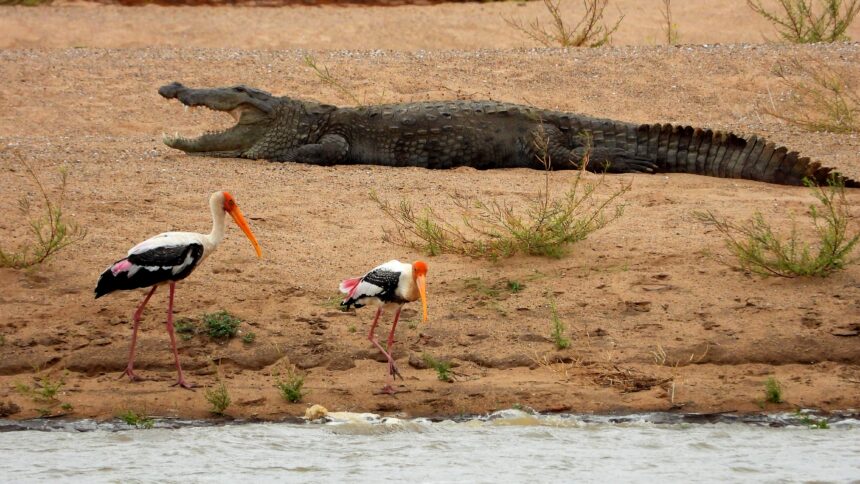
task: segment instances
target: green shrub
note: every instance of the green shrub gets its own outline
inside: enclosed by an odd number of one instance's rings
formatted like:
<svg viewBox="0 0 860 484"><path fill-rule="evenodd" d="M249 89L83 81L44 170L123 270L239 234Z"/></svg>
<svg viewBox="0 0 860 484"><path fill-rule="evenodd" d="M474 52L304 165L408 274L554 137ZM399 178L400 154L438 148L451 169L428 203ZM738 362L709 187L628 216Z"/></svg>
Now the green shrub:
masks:
<svg viewBox="0 0 860 484"><path fill-rule="evenodd" d="M304 382L305 376L297 371L294 366L290 365L286 370L286 374L283 379L280 373L275 377L275 385L283 399L289 402L294 403L300 402L304 394L302 390Z"/></svg>
<svg viewBox="0 0 860 484"><path fill-rule="evenodd" d="M826 276L837 270L844 269L847 264L854 261L849 257L860 238L860 231L849 231L848 224L851 216L845 194L844 181L832 176L828 181L828 187L821 187L807 181L807 185L820 205L810 205L809 210L812 226L817 236L817 242L814 246L802 241L794 221L788 236L778 235L760 213L756 213L752 219L742 224L720 220L711 212L696 212L695 216L701 221L714 227L725 236L727 246L739 261L738 267L765 276L793 277L800 276Z"/></svg>
<svg viewBox="0 0 860 484"><path fill-rule="evenodd" d="M771 403L783 403L783 398L782 388L779 381L773 377L769 377L765 383L765 401Z"/></svg>
<svg viewBox="0 0 860 484"><path fill-rule="evenodd" d="M793 43L807 43L830 42L850 40L845 33L860 10L860 0L778 0L779 6L776 13L767 10L763 5L761 0L747 0L747 4L751 9L771 22L777 28L779 36L785 41Z"/></svg>
<svg viewBox="0 0 860 484"><path fill-rule="evenodd" d="M68 181L68 171L64 168L60 170L61 179L57 197L52 198L33 169L19 153L14 152L19 161L38 190L43 206L44 212L40 217L30 220L29 227L33 240L21 245L17 250L8 251L0 247L0 267L7 267L19 269L32 267L42 263L62 249L83 239L86 235L86 231L74 223L67 222L63 210L63 204ZM32 208L28 198L24 197L18 200L19 211L25 217L29 216Z"/></svg>
<svg viewBox="0 0 860 484"><path fill-rule="evenodd" d="M205 398L211 407L210 411L214 414L219 416L224 415L224 411L230 406L231 400L226 386L223 381L219 378L217 385L211 388L207 388L205 392Z"/></svg>
<svg viewBox="0 0 860 484"><path fill-rule="evenodd" d="M493 200L484 200L470 195L456 194L450 196L459 213L445 216L438 214L430 207L417 212L410 201L403 200L396 206L382 199L374 192L369 196L395 225L394 229L385 232L384 241L434 255L449 253L494 260L520 254L559 258L566 254L569 246L612 222L623 214L623 205L615 202L630 189L630 183L622 184L618 190L599 201L597 194L604 186L606 178L602 176L597 183L583 181L583 171L577 173L567 191L557 197L551 193L549 179L552 172L548 160L543 189L522 202L514 204Z"/></svg>

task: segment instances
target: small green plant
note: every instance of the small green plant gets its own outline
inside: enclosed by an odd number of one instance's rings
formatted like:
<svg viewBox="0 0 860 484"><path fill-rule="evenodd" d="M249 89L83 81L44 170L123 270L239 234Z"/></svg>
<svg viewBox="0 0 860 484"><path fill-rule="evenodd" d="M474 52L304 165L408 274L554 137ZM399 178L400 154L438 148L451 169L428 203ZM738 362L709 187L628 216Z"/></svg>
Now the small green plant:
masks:
<svg viewBox="0 0 860 484"><path fill-rule="evenodd" d="M219 377L217 384L213 387L207 388L204 394L207 401L211 406L210 411L214 414L220 416L224 415L224 411L230 406L231 400L229 393L222 379Z"/></svg>
<svg viewBox="0 0 860 484"><path fill-rule="evenodd" d="M437 378L441 381L449 382L453 381L451 367L451 362L438 360L431 355L425 353L422 357L423 361L431 368L435 370L437 374Z"/></svg>
<svg viewBox="0 0 860 484"><path fill-rule="evenodd" d="M512 293L517 293L521 291L525 288L525 285L518 281L512 280L508 280L506 284L508 290Z"/></svg>
<svg viewBox="0 0 860 484"><path fill-rule="evenodd" d="M198 329L193 319L184 317L180 318L174 323L175 331L183 341L187 341L194 337L197 333Z"/></svg>
<svg viewBox="0 0 860 484"><path fill-rule="evenodd" d="M154 420L143 413L136 412L135 410L129 409L117 415L118 418L127 424L137 428L150 429L154 427Z"/></svg>
<svg viewBox="0 0 860 484"><path fill-rule="evenodd" d="M801 425L803 425L813 429L830 429L829 424L826 418L817 419L807 413L803 413L799 410L795 411L795 415L800 421Z"/></svg>
<svg viewBox="0 0 860 484"><path fill-rule="evenodd" d="M66 402L64 404L63 402L60 406L61 409L67 412L69 412L73 410L73 406L70 403Z"/></svg>
<svg viewBox="0 0 860 484"><path fill-rule="evenodd" d="M621 14L615 24L610 27L604 23L604 12L610 0L583 0L582 2L585 12L576 24L571 28L563 18L560 12L561 0L543 0L544 5L552 18L552 26L548 28L537 19L527 24L517 19L504 19L508 25L547 47L559 46L564 47L599 47L610 43L612 34L617 30L625 15Z"/></svg>
<svg viewBox="0 0 860 484"><path fill-rule="evenodd" d="M224 310L214 313L204 314L203 321L209 336L214 339L225 339L234 337L238 331L238 327L242 320Z"/></svg>
<svg viewBox="0 0 860 484"><path fill-rule="evenodd" d="M808 131L818 132L823 131L835 133L860 133L860 86L856 75L846 70L842 70L811 58L802 60L795 59L785 64L778 64L774 71L788 92L784 101L778 106L771 96L769 105L763 109L767 114Z"/></svg>
<svg viewBox="0 0 860 484"><path fill-rule="evenodd" d="M555 301L553 298L549 298L549 306L551 311L552 327L551 337L554 343L555 347L559 350L565 349L569 347L571 343L569 339L564 336L565 327L559 315Z"/></svg>
<svg viewBox="0 0 860 484"><path fill-rule="evenodd" d="M43 401L54 401L60 389L64 384L64 380L60 379L54 380L48 377L42 377L38 382L34 391L36 399Z"/></svg>
<svg viewBox="0 0 860 484"><path fill-rule="evenodd" d="M286 375L282 379L282 375L278 373L275 378L275 385L283 399L289 402L294 403L300 402L304 394L302 390L304 382L305 376L297 371L293 365L289 365L286 370Z"/></svg>
<svg viewBox="0 0 860 484"><path fill-rule="evenodd" d="M827 187L818 186L807 180L807 185L821 206L810 205L809 212L818 241L815 247L803 242L798 234L796 221L792 223L791 231L787 237L777 235L770 225L758 211L751 220L742 225L719 219L711 212L696 212L696 216L700 221L713 226L725 236L727 248L738 258L740 268L765 276L795 277L800 276L826 276L837 270L843 269L851 261L850 256L860 238L860 230L849 233L848 226L851 216L845 194L843 181L831 175Z"/></svg>
<svg viewBox="0 0 860 484"><path fill-rule="evenodd" d="M772 403L783 403L783 397L782 388L780 383L777 379L773 377L769 377L765 383L765 402Z"/></svg>
<svg viewBox="0 0 860 484"><path fill-rule="evenodd" d="M6 338L4 334L0 334L0 347L5 346L6 342Z"/></svg>
<svg viewBox="0 0 860 484"><path fill-rule="evenodd" d="M348 332L353 333L354 333L358 330L357 329L355 325L356 324L350 324L348 327Z"/></svg>
<svg viewBox="0 0 860 484"><path fill-rule="evenodd" d="M253 343L254 342L256 338L256 334L252 331L248 331L248 332L244 334L242 338L242 342L249 345Z"/></svg>
<svg viewBox="0 0 860 484"><path fill-rule="evenodd" d="M0 248L0 267L7 267L19 269L32 267L40 264L64 248L83 239L86 235L86 231L75 223L67 222L63 209L68 181L68 172L65 168L60 170L61 178L57 198L52 198L32 167L19 153L15 152L16 156L26 172L37 188L44 207L44 213L39 217L29 221L29 230L34 240L24 244L16 250L10 251ZM26 217L30 214L32 207L29 198L23 197L18 200L18 207L21 214Z"/></svg>
<svg viewBox="0 0 860 484"><path fill-rule="evenodd" d="M671 4L671 0L662 0L664 8L662 13L665 24L663 28L667 45L676 45L680 43L680 35L678 31L678 25L672 21Z"/></svg>
<svg viewBox="0 0 860 484"><path fill-rule="evenodd" d="M860 10L860 0L778 0L780 12L772 12L765 8L761 0L747 0L747 4L752 10L772 23L777 29L779 36L785 41L792 43L809 43L842 41L850 39L845 33Z"/></svg>

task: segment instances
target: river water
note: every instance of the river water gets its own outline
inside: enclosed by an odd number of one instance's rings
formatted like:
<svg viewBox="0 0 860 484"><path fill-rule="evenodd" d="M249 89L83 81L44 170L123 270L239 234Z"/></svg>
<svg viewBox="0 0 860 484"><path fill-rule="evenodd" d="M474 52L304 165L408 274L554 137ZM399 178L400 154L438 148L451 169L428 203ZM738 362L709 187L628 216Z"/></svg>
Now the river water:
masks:
<svg viewBox="0 0 860 484"><path fill-rule="evenodd" d="M153 429L125 429L124 424L83 422L61 424L41 421L28 426L55 431L13 431L19 424L0 426L0 458L0 482L60 481L97 482L231 481L278 482L378 482L389 480L424 482L733 482L860 482L860 421L854 418L832 419L828 429L817 429L795 416L769 416L743 422L724 417L715 422L692 423L687 419L658 414L619 417L571 416L540 416L510 409L484 417L461 421L402 420L366 414L331 414L327 424L262 423L213 426L178 426L178 422L160 421Z"/></svg>

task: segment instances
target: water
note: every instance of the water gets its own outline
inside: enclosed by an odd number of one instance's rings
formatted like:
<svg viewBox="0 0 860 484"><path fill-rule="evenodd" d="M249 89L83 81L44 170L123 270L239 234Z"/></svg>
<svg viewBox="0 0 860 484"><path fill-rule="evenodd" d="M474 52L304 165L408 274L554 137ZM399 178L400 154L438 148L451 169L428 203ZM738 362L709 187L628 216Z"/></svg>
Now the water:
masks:
<svg viewBox="0 0 860 484"><path fill-rule="evenodd" d="M860 421L852 419L831 422L829 430L811 429L794 420L775 417L757 422L688 423L657 414L620 418L573 416L535 416L511 409L485 418L459 422L445 421L382 419L370 414L332 414L333 421L325 424L253 424L116 431L117 425L86 422L54 426L95 431L0 432L0 482L56 481L121 482L181 481L186 482L252 480L262 482L359 482L393 480L424 482L651 482L662 480L669 482L860 482Z"/></svg>

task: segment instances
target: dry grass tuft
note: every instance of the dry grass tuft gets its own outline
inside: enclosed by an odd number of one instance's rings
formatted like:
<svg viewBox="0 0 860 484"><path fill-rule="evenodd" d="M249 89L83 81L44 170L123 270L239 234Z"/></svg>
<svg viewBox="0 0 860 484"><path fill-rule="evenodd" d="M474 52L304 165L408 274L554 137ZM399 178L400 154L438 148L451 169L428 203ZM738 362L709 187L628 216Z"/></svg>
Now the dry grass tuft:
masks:
<svg viewBox="0 0 860 484"><path fill-rule="evenodd" d="M544 4L552 18L552 25L548 28L537 19L527 24L517 19L504 19L508 25L522 32L532 39L547 47L599 47L610 43L612 34L617 30L625 15L621 14L617 21L611 27L604 23L604 12L610 0L583 0L584 13L577 23L571 28L563 18L560 12L561 0L543 0Z"/></svg>
<svg viewBox="0 0 860 484"><path fill-rule="evenodd" d="M836 133L860 133L860 83L856 76L812 59L800 60L796 59L787 64L777 65L775 72L789 92L787 99L778 106L772 99L769 106L764 109L767 114L809 131L824 131Z"/></svg>

